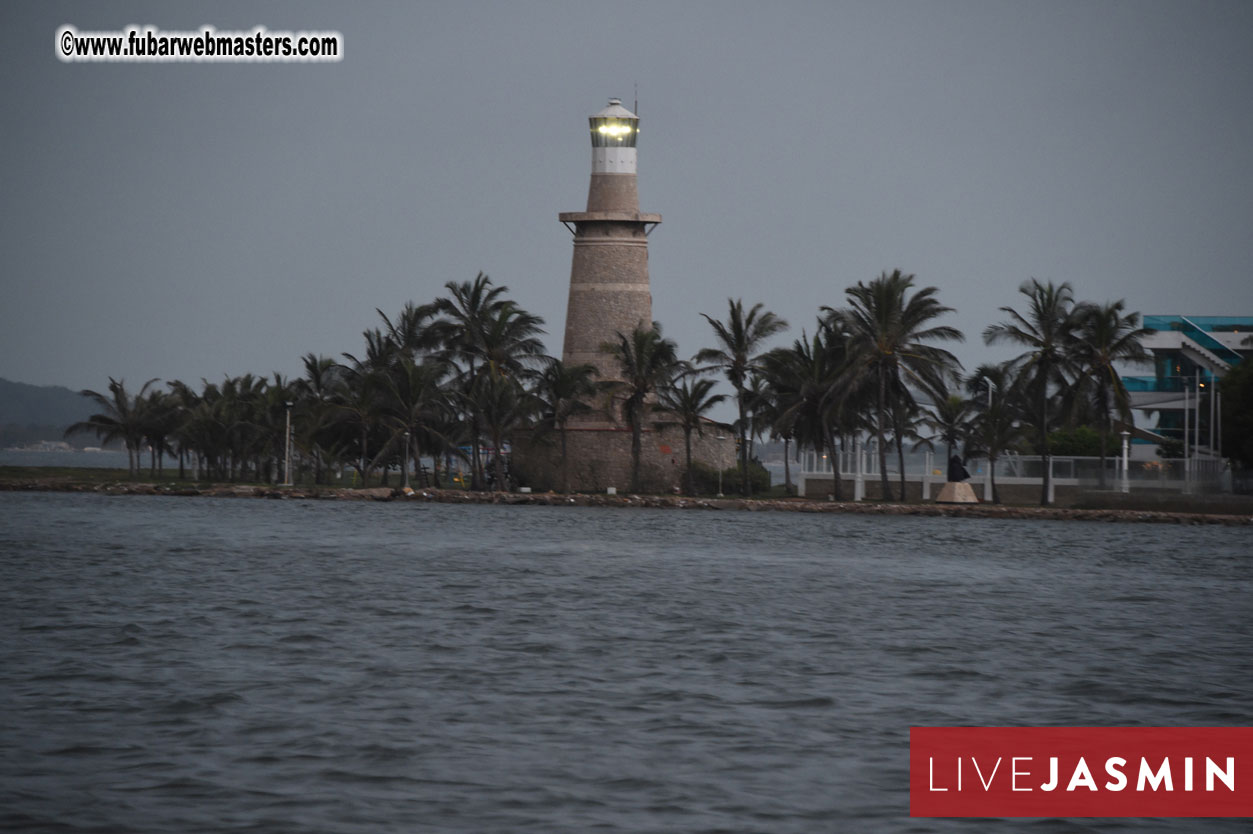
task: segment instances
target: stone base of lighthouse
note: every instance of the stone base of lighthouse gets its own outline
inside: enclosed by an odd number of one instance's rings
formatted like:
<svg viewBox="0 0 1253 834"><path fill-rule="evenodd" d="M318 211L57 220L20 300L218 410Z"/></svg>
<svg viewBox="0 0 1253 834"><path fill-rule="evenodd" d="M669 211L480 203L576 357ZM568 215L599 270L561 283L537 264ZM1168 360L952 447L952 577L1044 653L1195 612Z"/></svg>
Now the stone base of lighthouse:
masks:
<svg viewBox="0 0 1253 834"><path fill-rule="evenodd" d="M513 444L512 471L520 486L528 486L537 491L603 492L612 487L622 494L631 489L631 430L605 422L593 422L566 429L567 456L563 472L560 435L554 432L540 441L519 437ZM642 432L640 464L641 491L647 493L669 493L684 489L685 444L683 431L679 427L647 428ZM692 463L723 471L736 465L735 440L729 429L719 431L711 427L705 429L703 436L692 433Z"/></svg>

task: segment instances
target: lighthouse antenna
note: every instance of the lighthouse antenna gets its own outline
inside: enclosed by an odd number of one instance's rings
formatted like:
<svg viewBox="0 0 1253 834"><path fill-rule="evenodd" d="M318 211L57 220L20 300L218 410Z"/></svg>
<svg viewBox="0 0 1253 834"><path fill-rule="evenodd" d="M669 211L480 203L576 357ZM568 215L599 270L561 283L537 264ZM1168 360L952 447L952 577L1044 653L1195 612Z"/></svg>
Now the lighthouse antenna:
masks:
<svg viewBox="0 0 1253 834"><path fill-rule="evenodd" d="M634 82L634 112L637 117L639 116L638 95L638 82Z"/></svg>

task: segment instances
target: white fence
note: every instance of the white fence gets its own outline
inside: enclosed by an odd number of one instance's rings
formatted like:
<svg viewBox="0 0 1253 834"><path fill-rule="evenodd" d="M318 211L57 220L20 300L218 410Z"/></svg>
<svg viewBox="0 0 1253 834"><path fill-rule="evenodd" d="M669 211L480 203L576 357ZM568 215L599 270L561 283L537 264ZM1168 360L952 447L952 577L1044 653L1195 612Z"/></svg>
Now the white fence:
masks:
<svg viewBox="0 0 1253 834"><path fill-rule="evenodd" d="M1191 494L1232 492L1232 475L1224 460L1214 458L1130 460L1124 472L1122 457L1105 458L1105 478L1102 486L1100 457L1054 457L1050 459L1050 502L1056 487L1128 492L1152 490ZM802 453L798 488L803 496L807 479L831 479L836 463L842 479L854 481L854 501L865 498L865 482L880 479L879 458L872 443L854 443L845 451L818 456L812 451ZM947 460L944 455L928 451L905 453L905 481L921 484L923 500L930 500L933 486L937 489L947 481ZM1044 462L1041 457L1006 454L996 459L995 480L997 486L1032 485L1039 487L1044 473ZM992 498L992 469L985 458L971 458L964 463L971 476L969 482L977 488L982 484L984 501ZM898 456L893 449L888 453L886 463L889 480L896 484L900 476Z"/></svg>

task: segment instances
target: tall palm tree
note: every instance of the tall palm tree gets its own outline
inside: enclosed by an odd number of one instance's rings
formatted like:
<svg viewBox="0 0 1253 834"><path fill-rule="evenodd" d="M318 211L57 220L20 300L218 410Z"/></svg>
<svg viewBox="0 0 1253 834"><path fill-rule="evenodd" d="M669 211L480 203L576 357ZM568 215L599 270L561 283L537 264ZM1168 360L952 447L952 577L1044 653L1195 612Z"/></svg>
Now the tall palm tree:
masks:
<svg viewBox="0 0 1253 834"><path fill-rule="evenodd" d="M1083 303L1074 310L1079 323L1075 355L1078 366L1077 387L1090 395L1094 404L1100 440L1099 488L1105 488L1106 445L1110 429L1110 412L1115 410L1125 423L1130 423L1132 419L1129 393L1114 366L1117 362L1142 363L1151 361L1151 356L1139 340L1151 331L1142 327L1139 312L1124 313L1125 301L1120 301L1105 304Z"/></svg>
<svg viewBox="0 0 1253 834"><path fill-rule="evenodd" d="M1027 313L1021 314L1011 307L1001 307L1001 311L1009 315L1009 320L986 327L983 336L988 345L1005 341L1025 347L1026 351L1011 361L1009 366L1018 384L1026 386L1036 404L1037 427L1043 466L1041 505L1047 505L1051 476L1051 458L1049 444L1050 394L1053 389L1063 390L1068 383L1067 373L1074 369L1073 353L1079 321L1075 314L1073 291L1069 283L1056 284L1033 279L1020 285L1019 292L1028 298Z"/></svg>
<svg viewBox="0 0 1253 834"><path fill-rule="evenodd" d="M703 416L716 405L725 400L725 395L711 395L711 390L715 384L714 380L684 377L662 387L659 393L659 408L673 415L674 421L683 430L685 439L685 470L686 490L688 495L695 495L692 461L692 431L703 437Z"/></svg>
<svg viewBox="0 0 1253 834"><path fill-rule="evenodd" d="M925 343L931 341L963 341L964 335L954 327L933 324L934 319L953 310L936 300L936 287L927 287L911 293L915 276L896 270L889 274L885 272L868 284L861 282L846 290L850 306L846 309L821 308L827 315L838 320L840 329L847 334L850 365L846 380L851 385L871 384L876 395L875 422L882 490L885 500L893 500L886 469L885 428L892 417L903 413L888 402L890 397L903 400L906 406L914 405L909 386L935 392L960 368L960 362L949 351ZM893 420L898 444L904 439L899 421ZM902 495L904 501L904 475L902 471Z"/></svg>
<svg viewBox="0 0 1253 834"><path fill-rule="evenodd" d="M104 444L121 438L128 453L128 474L133 477L137 474L139 457L145 434L145 422L144 405L150 387L159 381L154 378L145 383L134 397L126 391L124 380L117 380L109 377L108 396L92 390L83 390L79 394L94 401L102 411L68 427L65 431L65 437L81 433L94 433Z"/></svg>
<svg viewBox="0 0 1253 834"><path fill-rule="evenodd" d="M597 388L595 380L597 369L589 364L567 365L560 360L554 359L539 373L533 392L538 399L542 416L536 426L537 437L554 430L558 432L561 451L560 457L561 487L563 492L569 492L567 436L567 422L573 417L593 410L587 401L595 395Z"/></svg>
<svg viewBox="0 0 1253 834"><path fill-rule="evenodd" d="M745 498L751 494L751 488L748 473L748 386L750 375L760 367L759 355L766 340L787 328L787 322L763 308L763 303L756 303L746 314L741 299L729 299L728 319L724 323L702 313L714 330L716 346L699 351L694 361L722 370L734 388L739 416L738 428L741 478Z"/></svg>
<svg viewBox="0 0 1253 834"><path fill-rule="evenodd" d="M638 326L629 335L618 332L614 342L605 343L602 348L619 362L622 378L613 385L614 390L624 398L623 412L632 434L632 464L631 487L633 491L640 491L640 463L643 424L651 408L649 401L651 395L668 384L683 368L683 363L677 358L677 343L662 336L659 322L653 322L651 329Z"/></svg>

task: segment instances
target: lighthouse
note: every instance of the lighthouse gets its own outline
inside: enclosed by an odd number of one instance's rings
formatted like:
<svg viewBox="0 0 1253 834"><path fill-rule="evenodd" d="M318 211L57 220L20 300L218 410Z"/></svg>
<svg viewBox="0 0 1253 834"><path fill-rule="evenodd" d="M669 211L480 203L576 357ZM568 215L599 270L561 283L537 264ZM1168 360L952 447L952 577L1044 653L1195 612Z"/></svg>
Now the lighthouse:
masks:
<svg viewBox="0 0 1253 834"><path fill-rule="evenodd" d="M559 213L558 218L574 235L572 261L562 361L567 365L590 364L596 368L602 380L617 379L620 374L615 361L601 349L605 343L615 341L617 333L629 334L638 326L650 327L653 320L648 265L647 236L661 220L661 215L640 213L637 184L637 142L639 134L639 118L614 97L604 109L589 117L592 157L586 211Z"/></svg>
<svg viewBox="0 0 1253 834"><path fill-rule="evenodd" d="M604 347L641 326L652 327L653 315L648 262L648 234L661 220L661 215L640 213L637 186L637 145L640 118L612 98L606 107L589 118L592 155L586 210L557 215L574 236L563 354L564 365L593 365L600 381L622 380L619 363ZM571 417L559 442L518 436L513 445L512 464L522 486L592 492L626 488L631 480L632 436L622 419L621 404L601 394L588 412ZM668 492L679 487L686 439L680 427L649 422L641 449L641 479L647 491ZM710 423L692 439L693 461L719 471L735 464L735 447L730 426Z"/></svg>

